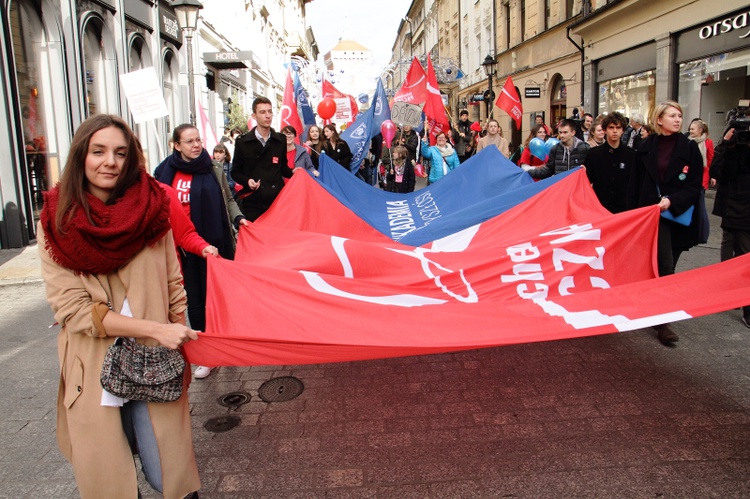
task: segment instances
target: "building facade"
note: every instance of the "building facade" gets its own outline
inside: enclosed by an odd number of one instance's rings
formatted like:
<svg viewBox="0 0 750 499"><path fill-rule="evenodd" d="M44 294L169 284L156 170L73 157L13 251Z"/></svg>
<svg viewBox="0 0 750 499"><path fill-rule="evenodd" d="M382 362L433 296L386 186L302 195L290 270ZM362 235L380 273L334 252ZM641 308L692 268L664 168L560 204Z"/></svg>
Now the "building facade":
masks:
<svg viewBox="0 0 750 499"><path fill-rule="evenodd" d="M0 121L0 136L6 145L0 149L0 248L22 247L35 239L36 225L43 202L43 194L59 180L75 129L85 118L98 113L118 114L129 121L142 142L148 167L152 169L168 154L169 135L175 126L189 120L186 47L174 11L167 0L1 0L0 25L3 60L0 64L0 110L7 119ZM193 42L193 70L197 98L214 130L220 134L225 123L228 99L239 100L247 110L254 96L265 95L280 106L283 94L284 64L293 53L314 59L317 55L312 31L307 29L304 17L305 6L310 0L290 0L272 3L270 12L263 2L255 0L229 0L225 2L205 2ZM119 79L122 74L150 67L154 67L168 110L168 116L135 125ZM241 67L222 65L222 57L228 58L243 52Z"/></svg>
<svg viewBox="0 0 750 499"><path fill-rule="evenodd" d="M722 135L727 111L737 106L741 100L750 99L750 6L742 0L726 0L719 2L708 0L690 1L668 0L653 2L642 0L625 0L602 5L570 28L572 35L578 38L583 51L584 85L584 106L601 112L619 111L629 116L640 112L647 120L656 103L669 99L681 103L686 121L699 117L709 125L709 132L716 140Z"/></svg>

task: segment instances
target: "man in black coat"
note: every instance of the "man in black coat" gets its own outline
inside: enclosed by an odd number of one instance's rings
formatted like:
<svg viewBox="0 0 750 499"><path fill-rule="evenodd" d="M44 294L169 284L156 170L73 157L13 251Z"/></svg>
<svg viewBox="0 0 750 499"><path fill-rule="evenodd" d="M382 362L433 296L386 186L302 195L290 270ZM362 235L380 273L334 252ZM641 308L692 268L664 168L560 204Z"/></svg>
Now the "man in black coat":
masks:
<svg viewBox="0 0 750 499"><path fill-rule="evenodd" d="M738 144L736 140L736 130L732 127L724 134L723 140L717 145L714 158L710 170L710 176L717 179L718 184L713 213L722 217L721 262L750 252L750 144ZM743 315L742 320L746 327L750 328L750 305L743 307Z"/></svg>
<svg viewBox="0 0 750 499"><path fill-rule="evenodd" d="M468 120L469 112L465 109L459 113L459 120L454 129L453 134L453 141L461 164L472 155L473 149L473 135L471 129L470 130L471 122Z"/></svg>
<svg viewBox="0 0 750 499"><path fill-rule="evenodd" d="M287 163L286 138L272 129L273 111L271 101L264 97L258 97L253 102L253 118L258 123L255 127L236 141L231 173L233 179L244 188L237 194L241 211L248 220L254 221L268 210L285 184L283 178L291 178L292 172Z"/></svg>
<svg viewBox="0 0 750 499"><path fill-rule="evenodd" d="M606 143L590 149L585 160L586 173L601 204L612 213L618 213L626 210L627 188L633 164L635 153L632 149L622 144L621 139L627 121L620 113L614 112L606 115L602 122L602 126L605 130Z"/></svg>

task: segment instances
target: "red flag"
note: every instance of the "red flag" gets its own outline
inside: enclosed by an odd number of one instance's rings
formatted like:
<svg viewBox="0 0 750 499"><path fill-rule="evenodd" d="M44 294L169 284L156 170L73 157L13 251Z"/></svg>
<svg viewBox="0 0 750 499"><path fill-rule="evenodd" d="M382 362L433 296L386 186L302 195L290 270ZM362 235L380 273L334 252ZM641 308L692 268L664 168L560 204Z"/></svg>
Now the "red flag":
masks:
<svg viewBox="0 0 750 499"><path fill-rule="evenodd" d="M288 125L293 127L297 133L296 136L295 142L299 144L300 142L300 138L304 130L303 126L300 119L296 102L295 97L294 87L291 75L291 66L288 70L285 84L285 88L281 110L281 126L282 128Z"/></svg>
<svg viewBox="0 0 750 499"><path fill-rule="evenodd" d="M659 214L656 205L612 215L598 203L584 171L579 171L492 219L420 247L407 246L385 238L363 223L350 223L357 217L308 175L297 173L272 209L300 213L312 206L327 216L277 216L274 224L267 214L255 224L241 228L237 260L208 259L209 284L207 306L207 332L185 346L190 361L200 365L279 365L327 362L442 352L626 331L726 310L750 303L750 254L717 265L657 278L656 253ZM301 195L306 206L294 206ZM387 198L397 208L400 201Z"/></svg>
<svg viewBox="0 0 750 499"><path fill-rule="evenodd" d="M428 56L427 63L428 70L427 73L427 87L428 95L424 109L424 112L428 120L430 129L430 143L434 145L436 135L442 132L448 133L450 130L450 126L443 102L430 56Z"/></svg>
<svg viewBox="0 0 750 499"><path fill-rule="evenodd" d="M511 77L509 76L495 104L499 108L507 112L515 122L518 129L520 129L522 125L522 119L523 111L521 102Z"/></svg>
<svg viewBox="0 0 750 499"><path fill-rule="evenodd" d="M403 84L392 100L396 102L405 102L415 104L421 104L426 102L428 98L427 81L427 77L421 65L416 57L412 61L411 65Z"/></svg>
<svg viewBox="0 0 750 499"><path fill-rule="evenodd" d="M335 99L348 98L351 111L351 120L348 124L353 123L356 119L359 110L354 97L348 94L345 94L334 87L331 83L324 79L323 78L322 87L322 92L323 98L329 97Z"/></svg>

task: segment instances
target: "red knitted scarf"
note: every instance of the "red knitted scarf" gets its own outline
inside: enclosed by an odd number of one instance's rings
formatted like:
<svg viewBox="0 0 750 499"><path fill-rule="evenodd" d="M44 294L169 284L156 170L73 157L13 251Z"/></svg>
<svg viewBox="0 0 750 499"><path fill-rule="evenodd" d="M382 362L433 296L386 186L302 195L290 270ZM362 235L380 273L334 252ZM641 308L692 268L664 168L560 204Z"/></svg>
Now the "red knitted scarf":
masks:
<svg viewBox="0 0 750 499"><path fill-rule="evenodd" d="M109 206L91 194L86 194L93 226L89 221L83 209L75 204L72 208L74 217L64 227L63 234L57 233L55 221L59 192L59 185L47 193L40 219L46 239L46 248L56 263L79 274L108 274L123 266L146 246L155 243L170 229L169 214L169 199L156 180L142 170L139 181L127 190L123 196Z"/></svg>

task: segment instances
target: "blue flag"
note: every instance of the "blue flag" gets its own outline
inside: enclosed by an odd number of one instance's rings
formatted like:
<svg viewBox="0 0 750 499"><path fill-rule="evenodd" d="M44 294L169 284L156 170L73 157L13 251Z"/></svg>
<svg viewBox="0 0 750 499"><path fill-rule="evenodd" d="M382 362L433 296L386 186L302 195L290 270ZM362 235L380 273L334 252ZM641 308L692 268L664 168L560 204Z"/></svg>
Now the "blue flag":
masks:
<svg viewBox="0 0 750 499"><path fill-rule="evenodd" d="M373 97L372 104L368 110L358 116L355 122L350 125L341 135L342 140L346 141L350 148L353 156L350 167L351 171L356 173L367 155L369 151L372 138L380 132L380 126L383 121L390 119L390 110L384 88L382 84L382 80L378 78L376 90Z"/></svg>
<svg viewBox="0 0 750 499"><path fill-rule="evenodd" d="M307 131L310 125L316 124L314 112L309 102L307 93L303 86L302 86L297 72L293 70L293 80L295 100L297 104L297 108L301 115L301 120L304 126L304 131L300 140L303 142L307 140Z"/></svg>
<svg viewBox="0 0 750 499"><path fill-rule="evenodd" d="M383 86L382 81L379 77L375 93L373 98L371 107L375 109L374 112L372 127L373 125L373 136L377 135L380 131L381 124L385 121L391 119L391 111L388 102L387 96Z"/></svg>
<svg viewBox="0 0 750 499"><path fill-rule="evenodd" d="M350 170L355 173L359 170L359 168L369 151L370 147L371 139L373 135L373 121L375 106L371 106L367 111L357 118L355 122L353 123L342 132L340 136L348 145L352 154L352 160L350 166Z"/></svg>

